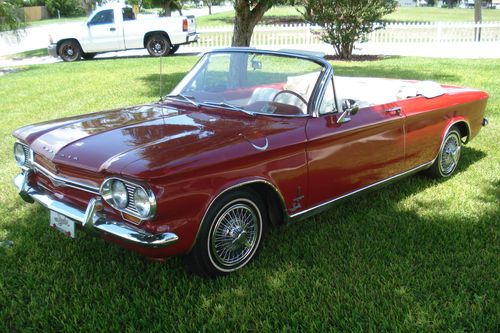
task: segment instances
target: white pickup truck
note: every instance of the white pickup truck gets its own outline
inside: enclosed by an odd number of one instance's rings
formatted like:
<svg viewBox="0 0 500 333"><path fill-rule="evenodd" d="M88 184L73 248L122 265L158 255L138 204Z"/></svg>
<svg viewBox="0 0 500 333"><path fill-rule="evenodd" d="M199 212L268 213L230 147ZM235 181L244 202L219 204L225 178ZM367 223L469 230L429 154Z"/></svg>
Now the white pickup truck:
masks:
<svg viewBox="0 0 500 333"><path fill-rule="evenodd" d="M198 38L194 16L168 17L157 17L137 19L131 7L122 5L112 5L99 8L91 14L87 21L83 23L67 24L63 25L60 30L51 34L48 49L48 54L55 57L59 56L65 61L75 61L81 58L92 59L97 53L146 48L152 56L164 56L175 53L181 45L196 42Z"/></svg>

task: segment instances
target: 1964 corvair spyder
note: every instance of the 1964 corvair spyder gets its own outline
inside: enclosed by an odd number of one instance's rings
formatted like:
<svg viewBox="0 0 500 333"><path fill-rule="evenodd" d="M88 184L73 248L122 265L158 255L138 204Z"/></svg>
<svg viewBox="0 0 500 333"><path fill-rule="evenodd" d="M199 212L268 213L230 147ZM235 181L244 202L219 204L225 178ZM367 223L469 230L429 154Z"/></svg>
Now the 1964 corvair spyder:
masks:
<svg viewBox="0 0 500 333"><path fill-rule="evenodd" d="M483 117L488 95L481 91L429 82L368 78L334 77L331 65L319 57L291 52L276 52L238 48L213 51L205 54L165 100L156 103L62 119L24 127L15 131L14 157L23 171L13 179L24 201L40 203L50 211L50 225L70 236L75 236L75 227L95 231L103 237L151 258L159 259L183 253L191 270L204 275L218 275L240 269L253 259L261 244L267 225L307 217L350 195L422 170L435 177L447 177L453 174L459 161L462 145L473 139L487 122Z"/></svg>

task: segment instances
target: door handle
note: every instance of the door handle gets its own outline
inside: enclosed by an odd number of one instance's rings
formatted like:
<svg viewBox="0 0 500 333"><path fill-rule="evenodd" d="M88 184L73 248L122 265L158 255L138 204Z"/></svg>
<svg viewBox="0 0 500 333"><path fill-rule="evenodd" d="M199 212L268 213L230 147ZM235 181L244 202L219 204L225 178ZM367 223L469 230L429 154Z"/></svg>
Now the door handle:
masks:
<svg viewBox="0 0 500 333"><path fill-rule="evenodd" d="M114 27L112 27L108 30L112 31L116 31L116 28Z"/></svg>
<svg viewBox="0 0 500 333"><path fill-rule="evenodd" d="M385 110L386 113L389 113L393 112L397 114L397 115L401 115L401 107L396 107L389 109Z"/></svg>

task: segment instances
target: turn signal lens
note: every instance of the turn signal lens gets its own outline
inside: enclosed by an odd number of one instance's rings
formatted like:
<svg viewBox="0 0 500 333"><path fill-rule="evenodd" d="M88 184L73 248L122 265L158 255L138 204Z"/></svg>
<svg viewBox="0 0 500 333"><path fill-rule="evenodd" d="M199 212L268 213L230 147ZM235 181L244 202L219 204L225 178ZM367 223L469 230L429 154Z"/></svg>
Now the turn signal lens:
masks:
<svg viewBox="0 0 500 333"><path fill-rule="evenodd" d="M183 21L183 31L188 31L188 21L189 20L185 19Z"/></svg>

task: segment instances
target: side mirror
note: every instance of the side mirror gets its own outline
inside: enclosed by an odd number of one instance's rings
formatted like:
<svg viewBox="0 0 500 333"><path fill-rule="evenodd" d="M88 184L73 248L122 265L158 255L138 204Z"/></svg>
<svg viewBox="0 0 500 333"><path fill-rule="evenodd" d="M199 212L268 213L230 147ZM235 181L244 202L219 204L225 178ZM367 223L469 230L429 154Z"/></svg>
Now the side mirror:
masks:
<svg viewBox="0 0 500 333"><path fill-rule="evenodd" d="M257 70L258 70L262 69L262 65L261 61L256 60L252 60L251 63L251 65L254 71Z"/></svg>
<svg viewBox="0 0 500 333"><path fill-rule="evenodd" d="M87 22L86 23L87 27L90 27L91 25L89 21Z"/></svg>
<svg viewBox="0 0 500 333"><path fill-rule="evenodd" d="M355 100L347 99L342 103L342 106L343 112L337 120L337 123L343 123L347 122L351 120L350 116L353 115L357 114L359 110L359 106L356 102Z"/></svg>

